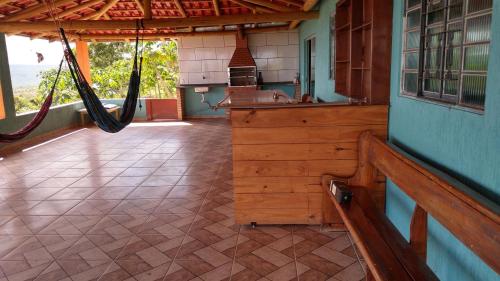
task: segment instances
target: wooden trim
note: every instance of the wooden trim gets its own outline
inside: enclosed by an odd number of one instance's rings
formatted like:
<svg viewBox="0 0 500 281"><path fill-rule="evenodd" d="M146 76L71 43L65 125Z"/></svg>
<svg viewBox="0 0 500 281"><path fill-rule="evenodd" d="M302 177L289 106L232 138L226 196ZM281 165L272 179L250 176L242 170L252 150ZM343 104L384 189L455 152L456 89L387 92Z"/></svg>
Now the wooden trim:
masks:
<svg viewBox="0 0 500 281"><path fill-rule="evenodd" d="M146 29L163 28L176 28L192 26L194 27L207 26L215 26L235 24L260 23L265 23L271 20L268 14L255 14L249 15L244 15L211 16L203 17L198 17L175 19L158 19L144 20L144 25ZM136 30L136 20L98 20L94 21L82 20L71 20L61 22L62 27L66 30L106 30L121 29ZM57 25L51 21L27 22L6 22L0 21L0 32L6 33L13 32L50 32L55 30ZM311 19L315 19L319 17L319 12L314 11L308 12L298 12L276 13L272 14L272 21L280 22L284 22L297 19L304 20Z"/></svg>
<svg viewBox="0 0 500 281"><path fill-rule="evenodd" d="M415 252L424 260L426 259L427 239L427 212L418 205L416 205L413 214L410 226L410 245Z"/></svg>

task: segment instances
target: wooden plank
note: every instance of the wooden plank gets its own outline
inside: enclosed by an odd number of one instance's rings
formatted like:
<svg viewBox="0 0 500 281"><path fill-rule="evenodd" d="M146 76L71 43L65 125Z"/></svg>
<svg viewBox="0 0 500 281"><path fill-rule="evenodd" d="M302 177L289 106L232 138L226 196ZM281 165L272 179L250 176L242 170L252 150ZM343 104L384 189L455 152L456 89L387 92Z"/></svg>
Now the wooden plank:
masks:
<svg viewBox="0 0 500 281"><path fill-rule="evenodd" d="M168 19L158 19L144 20L144 26L146 29L177 28L193 26L193 27L226 25L239 24L262 23L269 22L269 15L265 14L243 14L241 15L207 16L199 17ZM136 30L136 20L100 20L94 21L80 20L61 21L61 26L66 30L111 30L115 29ZM0 32L6 33L11 32L49 32L54 31L55 22L49 21L25 22L7 22L1 21L0 28ZM315 19L319 17L318 11L312 11L308 12L297 12L273 13L273 20L278 22L283 21L289 21L293 19L300 19L304 20L311 19Z"/></svg>
<svg viewBox="0 0 500 281"><path fill-rule="evenodd" d="M275 176L282 177L301 177L308 176L307 165L306 161L233 161L233 177L253 177L258 176L271 177Z"/></svg>
<svg viewBox="0 0 500 281"><path fill-rule="evenodd" d="M305 224L318 223L313 219L312 221L309 215L309 209L289 209L284 207L279 209L262 209L258 208L248 209L242 209L238 210L235 214L235 220L237 224L249 224L252 222L256 222L259 224Z"/></svg>
<svg viewBox="0 0 500 281"><path fill-rule="evenodd" d="M270 128L283 127L306 127L323 126L330 127L333 125L357 125L361 124L372 125L382 125L387 124L388 113L387 106L383 105L379 106L341 106L337 106L285 108L273 109L252 110L232 109L231 113L232 125L234 128L239 127L266 127Z"/></svg>
<svg viewBox="0 0 500 281"><path fill-rule="evenodd" d="M325 144L273 144L251 145L233 145L233 159L236 160L322 160L353 159L357 159L357 143L353 142L349 143Z"/></svg>
<svg viewBox="0 0 500 281"><path fill-rule="evenodd" d="M337 160L333 161L327 160L311 160L307 161L234 161L233 168L233 173L234 177L253 177L257 176L272 177L278 176L287 177L320 176L325 173L330 172L340 176L350 176L355 173L357 165L357 161L353 160Z"/></svg>
<svg viewBox="0 0 500 281"><path fill-rule="evenodd" d="M144 19L152 19L152 0L144 0ZM139 2L140 4L140 1Z"/></svg>
<svg viewBox="0 0 500 281"><path fill-rule="evenodd" d="M417 205L416 204L413 214L410 226L410 244L413 250L424 260L426 260L427 238L427 212Z"/></svg>
<svg viewBox="0 0 500 281"><path fill-rule="evenodd" d="M355 243L362 254L375 280L383 280L414 281L406 272L393 252L389 250L389 246L380 234L374 224L366 218L363 207L359 205L354 195L350 204L344 206L337 203L330 191L328 193L330 197L351 235Z"/></svg>
<svg viewBox="0 0 500 281"><path fill-rule="evenodd" d="M375 226L382 237L400 262L402 266L414 280L438 280L432 271L428 268L423 259L419 258L410 245L399 232L384 214L383 212L377 209L368 192L366 192L366 188L360 187L352 188L354 200L363 208L364 216Z"/></svg>
<svg viewBox="0 0 500 281"><path fill-rule="evenodd" d="M372 163L431 215L496 271L500 273L500 261L496 252L490 249L500 249L500 217L491 211L485 211L479 202L472 204L464 200L465 195L450 192L451 186L442 180L426 171L419 165L385 146L380 142L374 140L370 152Z"/></svg>
<svg viewBox="0 0 500 281"><path fill-rule="evenodd" d="M272 3L274 2L263 0L243 0L243 1L251 3L255 5L263 6L264 7L277 11L282 11L289 12L297 10L284 6L277 4Z"/></svg>
<svg viewBox="0 0 500 281"><path fill-rule="evenodd" d="M316 143L357 142L361 133L367 130L373 131L374 134L385 139L387 132L387 124L380 125L357 125L341 126L321 127L287 127L265 128L233 128L232 132L233 144L267 144Z"/></svg>
<svg viewBox="0 0 500 281"><path fill-rule="evenodd" d="M308 193L280 193L258 194L244 194L238 193L234 195L235 199L234 204L237 209L252 209L256 208L265 209L280 209L284 207L282 206L287 206L288 209L308 209Z"/></svg>
<svg viewBox="0 0 500 281"><path fill-rule="evenodd" d="M287 192L291 193L320 192L319 183L319 179L316 177L250 177L238 178L233 178L234 192L237 193L283 193Z"/></svg>

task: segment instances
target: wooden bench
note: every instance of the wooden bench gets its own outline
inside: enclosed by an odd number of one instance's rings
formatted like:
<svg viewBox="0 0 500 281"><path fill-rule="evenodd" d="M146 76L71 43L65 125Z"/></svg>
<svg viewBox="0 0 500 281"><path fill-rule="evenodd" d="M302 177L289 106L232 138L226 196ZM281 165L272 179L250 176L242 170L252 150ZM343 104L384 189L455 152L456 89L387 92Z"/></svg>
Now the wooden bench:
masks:
<svg viewBox="0 0 500 281"><path fill-rule="evenodd" d="M87 109L85 108L78 110L80 117L81 126L83 127L85 126L87 122L86 121L88 114ZM107 107L107 112L115 115L115 118L119 119L121 107L116 105L108 108Z"/></svg>
<svg viewBox="0 0 500 281"><path fill-rule="evenodd" d="M322 185L325 191L329 195L367 263L369 271L368 280L439 280L425 263L427 243L427 214L431 215L495 271L500 273L500 260L497 255L500 248L500 205L482 196L452 177L409 155L393 145L387 144L374 136L369 132L365 132L359 138L359 154L357 173L352 178L339 177L329 174L322 176ZM410 239L409 244L385 215L375 200L379 200L380 173L390 179L416 203L410 226ZM353 192L352 200L347 203L338 203L329 188L331 180L342 181Z"/></svg>

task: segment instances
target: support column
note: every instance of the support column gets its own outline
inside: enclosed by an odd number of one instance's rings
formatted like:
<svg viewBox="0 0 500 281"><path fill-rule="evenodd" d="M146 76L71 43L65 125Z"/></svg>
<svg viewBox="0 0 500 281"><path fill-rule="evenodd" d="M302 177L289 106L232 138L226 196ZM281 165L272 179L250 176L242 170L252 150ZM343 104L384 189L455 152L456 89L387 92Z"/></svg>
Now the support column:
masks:
<svg viewBox="0 0 500 281"><path fill-rule="evenodd" d="M81 70L84 76L89 83L91 83L89 54L87 42L78 40L76 42L76 57Z"/></svg>
<svg viewBox="0 0 500 281"><path fill-rule="evenodd" d="M14 101L12 85L11 84L11 79L7 51L6 42L4 34L0 33L0 120L4 119L15 118L16 116Z"/></svg>
<svg viewBox="0 0 500 281"><path fill-rule="evenodd" d="M184 120L185 118L185 89L183 88L178 87L176 88L177 106L177 110L178 120Z"/></svg>

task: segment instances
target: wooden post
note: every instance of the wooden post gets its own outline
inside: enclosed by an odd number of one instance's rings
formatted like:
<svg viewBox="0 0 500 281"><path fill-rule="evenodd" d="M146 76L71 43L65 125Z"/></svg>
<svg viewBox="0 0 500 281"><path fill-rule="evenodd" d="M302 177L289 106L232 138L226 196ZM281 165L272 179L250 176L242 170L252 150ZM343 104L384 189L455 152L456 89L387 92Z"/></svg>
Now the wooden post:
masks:
<svg viewBox="0 0 500 281"><path fill-rule="evenodd" d="M427 237L427 212L418 205L416 205L414 211L411 222L410 227L410 244L414 251L424 260L426 259Z"/></svg>
<svg viewBox="0 0 500 281"><path fill-rule="evenodd" d="M185 103L184 99L185 95L185 89L183 88L177 87L176 91L177 103L177 110L178 120L184 120L185 118Z"/></svg>
<svg viewBox="0 0 500 281"><path fill-rule="evenodd" d="M78 40L77 42L76 40L76 57L83 74L88 82L91 83L89 54L87 42Z"/></svg>

